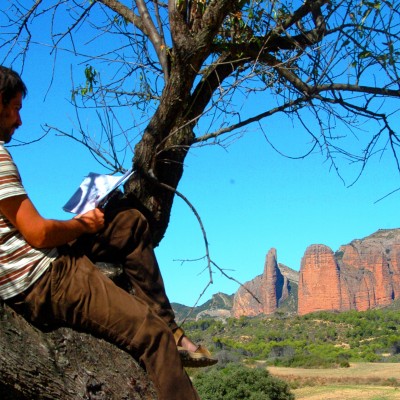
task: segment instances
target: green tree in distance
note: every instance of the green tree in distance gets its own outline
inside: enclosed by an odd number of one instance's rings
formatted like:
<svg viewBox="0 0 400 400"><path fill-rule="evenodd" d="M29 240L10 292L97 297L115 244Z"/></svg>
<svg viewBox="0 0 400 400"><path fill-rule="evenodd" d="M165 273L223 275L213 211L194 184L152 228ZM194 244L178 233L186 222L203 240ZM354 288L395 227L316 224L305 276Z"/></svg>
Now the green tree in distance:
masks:
<svg viewBox="0 0 400 400"><path fill-rule="evenodd" d="M266 369L262 368L251 368L238 364L229 364L224 368L215 368L205 372L195 375L194 379L194 383L202 400L293 400L294 396L290 391L289 386L279 379L272 377Z"/></svg>

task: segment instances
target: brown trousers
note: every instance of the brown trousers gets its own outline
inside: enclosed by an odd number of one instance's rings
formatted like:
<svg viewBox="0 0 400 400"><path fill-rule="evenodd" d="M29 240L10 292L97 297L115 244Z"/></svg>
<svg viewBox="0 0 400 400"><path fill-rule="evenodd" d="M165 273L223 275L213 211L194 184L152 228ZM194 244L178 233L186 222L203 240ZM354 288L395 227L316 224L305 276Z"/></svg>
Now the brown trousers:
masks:
<svg viewBox="0 0 400 400"><path fill-rule="evenodd" d="M174 314L167 297L159 268L153 250L148 223L141 213L136 210L130 209L121 211L107 218L105 229L96 235L85 235L70 245L62 246L59 250L59 256L37 282L24 293L8 300L7 303L30 320L37 323L61 322L70 326L97 334L126 349L143 365L153 382L160 400L200 400L182 366L172 332L177 326L174 320ZM122 289L101 273L93 263L98 261L118 263L122 264L126 275L135 292L134 297Z"/></svg>

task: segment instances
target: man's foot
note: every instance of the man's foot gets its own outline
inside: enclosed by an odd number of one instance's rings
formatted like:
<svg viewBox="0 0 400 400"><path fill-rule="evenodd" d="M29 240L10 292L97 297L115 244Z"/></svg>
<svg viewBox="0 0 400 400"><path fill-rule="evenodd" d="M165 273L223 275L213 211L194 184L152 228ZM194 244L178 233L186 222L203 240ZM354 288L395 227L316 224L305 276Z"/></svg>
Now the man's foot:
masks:
<svg viewBox="0 0 400 400"><path fill-rule="evenodd" d="M213 358L210 352L203 346L194 344L185 334L181 328L177 328L173 333L182 362L183 366L186 367L197 368L210 366L215 364L219 361Z"/></svg>
<svg viewBox="0 0 400 400"><path fill-rule="evenodd" d="M187 350L182 347L178 346L178 351L180 355L182 362L183 366L186 367L197 368L211 366L217 363L219 360L212 358L211 353L203 346L199 345L194 352Z"/></svg>

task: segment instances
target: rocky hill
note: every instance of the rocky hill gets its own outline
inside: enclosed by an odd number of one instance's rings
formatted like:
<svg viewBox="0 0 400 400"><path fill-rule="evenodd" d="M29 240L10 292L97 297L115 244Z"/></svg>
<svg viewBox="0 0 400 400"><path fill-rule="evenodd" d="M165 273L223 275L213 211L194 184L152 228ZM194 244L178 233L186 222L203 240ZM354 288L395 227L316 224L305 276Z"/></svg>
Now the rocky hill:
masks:
<svg viewBox="0 0 400 400"><path fill-rule="evenodd" d="M229 295L222 293L218 293L213 295L211 299L202 305L197 307L190 307L176 303L171 304L175 312L177 321L181 322L185 320L197 320L201 318L212 317L218 319L224 319L231 316L231 312L233 304L233 299L234 295Z"/></svg>
<svg viewBox="0 0 400 400"><path fill-rule="evenodd" d="M365 238L354 240L347 245L343 245L335 253L327 246L320 244L313 244L307 248L301 262L300 273L278 262L276 250L272 248L267 253L263 273L245 284L232 296L221 294L215 295L212 300L193 310L189 319L196 319L206 316L221 318L247 316L255 316L261 314L272 314L278 311L288 313L297 313L301 315L320 310L338 311L355 310L361 311L378 307L387 307L400 298L400 229L382 229ZM189 308L174 303L174 307L180 318L188 314Z"/></svg>

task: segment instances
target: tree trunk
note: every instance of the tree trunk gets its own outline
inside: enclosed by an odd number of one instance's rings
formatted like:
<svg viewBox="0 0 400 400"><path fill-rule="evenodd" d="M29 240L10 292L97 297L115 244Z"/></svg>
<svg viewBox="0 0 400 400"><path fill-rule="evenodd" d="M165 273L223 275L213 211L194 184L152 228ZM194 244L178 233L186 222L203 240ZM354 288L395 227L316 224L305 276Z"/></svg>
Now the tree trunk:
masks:
<svg viewBox="0 0 400 400"><path fill-rule="evenodd" d="M127 352L101 339L93 337L89 334L62 327L50 331L35 327L29 323L5 304L1 302L0 307L0 400L76 400L80 399L103 400L153 400L157 399L153 386L145 372Z"/></svg>
<svg viewBox="0 0 400 400"><path fill-rule="evenodd" d="M163 138L146 131L143 138L138 144L135 149L134 166L135 173L125 186L125 190L132 206L136 207L145 214L150 224L153 238L153 242L156 247L162 239L168 226L172 207L176 189L182 176L183 172L184 160L193 138L193 133L191 125L180 129L183 123L176 128L171 128L172 135L167 135ZM159 183L167 185L170 189L161 186Z"/></svg>

